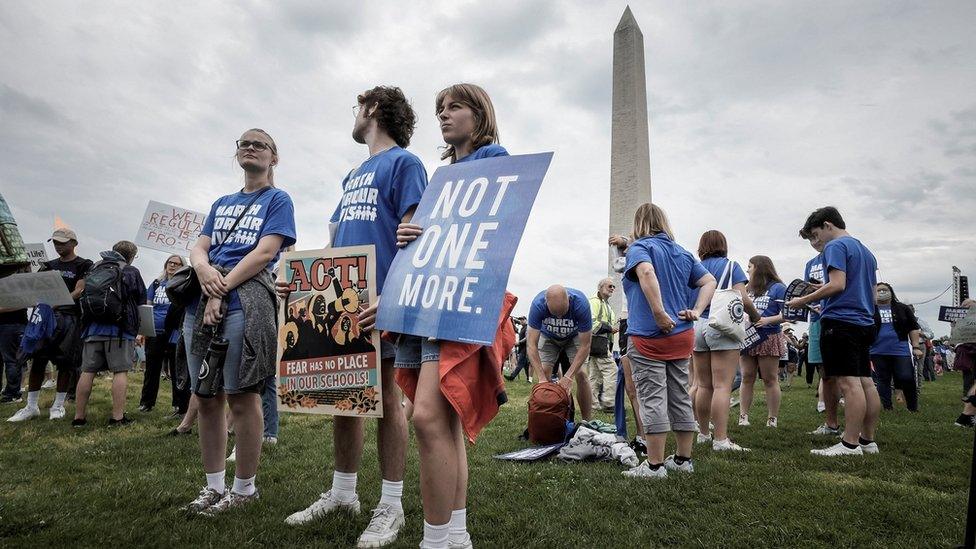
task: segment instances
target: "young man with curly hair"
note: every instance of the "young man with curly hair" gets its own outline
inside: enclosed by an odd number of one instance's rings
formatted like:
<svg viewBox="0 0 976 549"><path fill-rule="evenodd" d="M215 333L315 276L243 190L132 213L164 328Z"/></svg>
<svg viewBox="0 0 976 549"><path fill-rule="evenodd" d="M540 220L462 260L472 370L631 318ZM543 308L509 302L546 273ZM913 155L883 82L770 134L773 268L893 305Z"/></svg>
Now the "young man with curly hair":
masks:
<svg viewBox="0 0 976 549"><path fill-rule="evenodd" d="M359 95L354 111L356 116L352 136L356 142L367 145L370 157L346 176L342 183L343 195L331 219L332 246L375 245L377 286L381 294L386 275L396 252L396 232L399 224L410 220L427 184L426 170L420 160L405 149L409 144L416 122L415 113L401 90L396 87L378 86ZM394 542L404 523L404 514L401 502L407 441L407 426L401 404L401 395L394 378L395 345L382 341L381 360L384 417L379 419L377 449L382 479L382 493L369 525L358 540L358 547L380 547ZM332 487L308 507L287 517L286 523L292 525L306 524L335 511L358 513L360 508L356 487L364 440L364 419L337 415L334 419L334 470ZM380 297L360 315L360 326L366 330L372 329ZM286 294L287 283L278 283L279 294Z"/></svg>

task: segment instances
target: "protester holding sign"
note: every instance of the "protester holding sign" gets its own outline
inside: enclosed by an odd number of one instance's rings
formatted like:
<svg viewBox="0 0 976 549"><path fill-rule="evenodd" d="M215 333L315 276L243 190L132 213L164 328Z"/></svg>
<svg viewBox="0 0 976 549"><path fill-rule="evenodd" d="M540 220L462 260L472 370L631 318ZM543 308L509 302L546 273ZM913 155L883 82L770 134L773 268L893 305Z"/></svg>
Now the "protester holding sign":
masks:
<svg viewBox="0 0 976 549"><path fill-rule="evenodd" d="M892 377L896 388L902 390L908 411L918 412L918 397L913 359L921 358L924 354L920 339L920 328L914 313L909 306L902 303L898 300L893 289L888 283L880 282L876 285L877 318L878 333L870 349L870 355L873 366L873 375L882 406L887 410L892 410Z"/></svg>
<svg viewBox="0 0 976 549"><path fill-rule="evenodd" d="M343 195L331 219L334 225L332 245L338 247L374 245L377 298L359 317L361 330L372 329L389 268L397 251L396 231L399 224L410 220L427 184L427 176L421 160L407 150L416 125L416 114L399 87L377 86L357 96L356 114L352 135L354 141L366 145L370 156L342 180ZM407 441L407 427L394 377L395 346L385 339L380 342L382 401L383 417L378 420L377 450L382 478L381 497L369 524L358 540L360 547L376 547L393 543L405 521L402 500ZM308 507L287 517L286 524L304 524L335 511L359 512L360 504L356 488L364 441L364 418L336 415L333 430L334 467L332 487ZM287 284L279 283L279 293L287 292Z"/></svg>
<svg viewBox="0 0 976 549"><path fill-rule="evenodd" d="M93 266L86 280L85 288L80 298L83 327L83 346L82 373L79 380L76 406L72 427L81 427L87 424L87 407L95 374L106 369L112 372L112 414L108 425L126 425L132 421L125 415L125 407L127 384L127 373L132 369L135 355L135 341L139 323L138 306L146 303L145 285L139 271L131 265L137 254L137 245L128 241L120 241L113 246L112 250L100 253L102 260Z"/></svg>
<svg viewBox="0 0 976 549"><path fill-rule="evenodd" d="M164 264L163 271L147 288L147 299L152 302L155 337L149 338L145 341L146 355L146 369L142 389L139 409L144 412L151 411L155 405L159 387L160 377L164 364L169 372L172 385L172 404L175 414L181 416L186 413L189 400L189 386L180 387L174 367L176 346L180 335L179 328L182 324L183 308L172 304L166 292L166 287L169 280L185 263L180 255L170 255Z"/></svg>
<svg viewBox="0 0 976 549"><path fill-rule="evenodd" d="M728 438L728 421L731 387L738 368L741 341L709 325L710 305L704 309L695 327L694 362L698 388L694 403L699 426L698 441L704 443L711 440L713 451L742 451L746 450ZM703 266L717 281L719 288L731 288L740 296L744 310L753 321L758 321L760 315L746 291L747 277L738 263L728 258L728 244L724 234L716 230L708 230L701 236L697 252ZM709 423L714 424L714 433L709 433Z"/></svg>
<svg viewBox="0 0 976 549"><path fill-rule="evenodd" d="M397 344L397 367L420 367L412 419L416 430L420 454L421 488L425 518L423 548L471 547L472 543L466 527L466 511L468 471L464 434L459 416L442 392L439 372L440 344L426 337L403 335ZM435 107L443 138L447 146L442 156L453 164L508 155L507 151L498 144L498 128L493 105L486 91L477 85L462 83L440 90L435 101ZM404 222L397 230L398 246L404 247L422 234L420 225Z"/></svg>
<svg viewBox="0 0 976 549"><path fill-rule="evenodd" d="M666 478L669 470L691 473L694 469L691 457L696 428L692 402L688 390L689 361L694 345L694 323L709 304L716 287L716 280L691 254L676 243L665 212L656 204L644 203L636 212L632 237L634 241L627 250L623 285L629 308L628 328L628 353L639 398L648 458L636 467L624 472L627 477ZM667 431L674 431L677 442L676 454L664 458ZM688 310L689 289L700 289L694 307Z"/></svg>
<svg viewBox="0 0 976 549"><path fill-rule="evenodd" d="M59 272L75 304L55 307L53 322L57 323L64 338L56 345L49 345L34 352L28 380L28 396L26 406L14 414L8 421L13 422L26 421L40 414L38 402L48 362L53 362L58 372L55 399L49 414L50 419L62 419L65 415L64 403L69 393L73 393L77 383L82 351L81 346L80 313L77 302L84 288L84 279L93 265L92 261L79 257L75 252L78 243L75 231L65 228L54 230L51 240L59 257L43 264L40 271L54 271Z"/></svg>
<svg viewBox="0 0 976 549"><path fill-rule="evenodd" d="M878 445L874 442L875 429L881 405L877 390L870 378L870 346L877 334L874 320L876 308L875 297L877 262L873 254L865 246L846 231L846 223L836 208L829 206L811 212L802 229L801 235L805 233L825 243L823 253L826 282L822 287L810 294L790 300L788 306L797 308L824 300L821 316L822 327L821 350L823 355L825 378L837 378L838 386L845 399L845 428L841 442L827 448L811 450L813 454L831 457L878 452Z"/></svg>
<svg viewBox="0 0 976 549"><path fill-rule="evenodd" d="M786 340L780 325L783 321L782 308L787 286L780 279L770 258L760 255L750 258L748 268L749 282L747 289L749 296L753 301L757 310L761 311L761 317L754 325L759 336L759 341L742 352L742 384L740 390L741 399L739 425L746 426L750 425L748 415L752 402L757 372L761 372L764 386L768 414L766 427L777 428L781 396L778 374L780 357L786 354Z"/></svg>
<svg viewBox="0 0 976 549"><path fill-rule="evenodd" d="M240 191L220 198L213 204L190 256L203 296L188 306L183 327L192 389L198 395L200 443L207 484L196 499L183 508L188 512L212 515L252 502L258 498L255 480L261 450L263 425L260 395L266 378L275 372L277 336L275 323L277 306L270 272L283 249L295 243L294 207L290 195L274 186L273 169L278 162L277 148L272 138L264 130L252 129L245 132L237 142L236 160L244 172L244 187ZM236 436L236 470L232 490L225 490L225 464L227 429L224 410L229 402ZM223 370L205 360L205 355L217 356L224 351Z"/></svg>

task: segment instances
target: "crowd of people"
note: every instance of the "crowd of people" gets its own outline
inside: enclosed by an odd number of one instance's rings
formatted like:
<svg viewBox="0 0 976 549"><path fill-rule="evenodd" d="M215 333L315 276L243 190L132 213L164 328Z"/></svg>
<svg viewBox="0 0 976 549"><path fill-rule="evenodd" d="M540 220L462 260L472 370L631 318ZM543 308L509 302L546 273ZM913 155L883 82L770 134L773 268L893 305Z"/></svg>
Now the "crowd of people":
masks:
<svg viewBox="0 0 976 549"><path fill-rule="evenodd" d="M880 408L892 406L892 388L900 390L910 411L918 408L915 361L926 356L916 317L887 283L877 283L874 255L849 233L839 211L829 206L813 212L798 232L817 251L803 272L815 291L791 298L770 257L756 254L744 265L729 258L726 237L715 229L702 234L695 256L677 242L663 208L649 202L638 206L631 235L610 235L608 242L626 258L621 274L627 309L617 312L610 304L617 277L600 280L593 296L555 283L532 298L527 317L516 318L516 358L510 381L524 371L529 382L554 382L575 395L582 418L589 421L595 410L620 410L624 394L633 409L645 461L623 473L630 477L665 478L670 472L693 473L693 445L709 443L713 451L747 451L728 436L733 390L740 390L738 426L749 426L756 378L763 380L767 428L779 428L780 379L806 366L808 384L819 370L826 421L815 433L841 436L841 442L811 451L826 457L879 452L875 432ZM146 372L138 409L149 413L156 405L162 371L171 379L173 416L182 420L172 435L190 434L195 423L200 442L203 488L182 509L211 517L258 500L257 476L263 445L277 442L278 422L275 380L278 300L289 298L288 284L272 277L281 253L296 244L295 208L287 191L275 185L274 170L281 159L275 140L257 127L244 132L236 142L236 159L243 173L243 189L215 199L187 262L177 254L167 258L160 274L147 285L132 263L138 251L134 243L120 241L96 263L76 255L77 234L60 228L50 237L58 256L41 269L59 272L75 302L71 305L0 311L0 340L5 366L4 402L21 402L21 371L28 369L26 404L7 421L24 422L40 415L39 398L48 362L57 369L55 399L47 415L53 420L66 416L65 401L75 400L73 427L88 428L87 410L95 378L107 370L112 376L110 426L129 424L124 395L137 347L145 348ZM467 528L467 414L444 396L439 355L448 343L410 334L382 338L380 353L384 415L378 421L376 447L382 491L358 546L379 547L393 542L406 521L402 501L410 420L417 439L424 521L423 548L473 547ZM395 254L423 233L411 220L428 182L422 161L408 150L417 114L399 87L377 86L356 97L352 137L369 155L340 182L344 193L330 219L330 246L375 246L377 287L382 288ZM444 143L441 159L453 164L509 154L499 143L499 129L489 95L475 84L456 84L441 91L433 102ZM281 517L288 525L306 525L336 511L359 513L358 476L365 444L363 418L338 416L333 421L332 482L311 505ZM734 325L747 317L757 336L747 346L741 334L714 320L724 311L711 310L720 294ZM811 324L802 339L783 329L786 308L809 309ZM153 305L154 336L138 335L139 306ZM359 313L360 330L373 329L381 296ZM976 412L976 397L971 397L958 421L971 425ZM408 408L395 387L409 376ZM674 432L678 451L665 457L667 435ZM200 293L186 295L186 278L197 279ZM843 432L839 420L839 399L845 399ZM228 462L235 467L231 486L226 481ZM228 433L234 433L234 446L228 457Z"/></svg>

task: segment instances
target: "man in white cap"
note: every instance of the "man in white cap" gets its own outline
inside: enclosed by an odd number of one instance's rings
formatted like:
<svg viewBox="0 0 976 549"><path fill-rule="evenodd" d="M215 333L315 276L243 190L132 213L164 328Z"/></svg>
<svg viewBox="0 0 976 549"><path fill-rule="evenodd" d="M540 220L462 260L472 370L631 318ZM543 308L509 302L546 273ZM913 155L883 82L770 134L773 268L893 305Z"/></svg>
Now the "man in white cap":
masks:
<svg viewBox="0 0 976 549"><path fill-rule="evenodd" d="M42 263L40 271L56 271L60 273L72 297L75 301L74 305L61 306L54 308L66 328L65 343L60 344L60 348L69 350L64 353L51 353L51 359L58 371L56 395L49 413L50 420L62 419L65 415L64 401L69 391L73 392L77 382L81 356L80 319L80 311L77 301L84 288L84 279L93 265L92 261L79 257L75 252L78 243L75 232L66 228L60 228L55 230L48 241L53 243L59 258ZM15 413L7 422L22 422L40 415L38 400L47 362L47 358L38 358L32 361L28 382L28 393L26 406ZM43 350L38 354L45 356Z"/></svg>

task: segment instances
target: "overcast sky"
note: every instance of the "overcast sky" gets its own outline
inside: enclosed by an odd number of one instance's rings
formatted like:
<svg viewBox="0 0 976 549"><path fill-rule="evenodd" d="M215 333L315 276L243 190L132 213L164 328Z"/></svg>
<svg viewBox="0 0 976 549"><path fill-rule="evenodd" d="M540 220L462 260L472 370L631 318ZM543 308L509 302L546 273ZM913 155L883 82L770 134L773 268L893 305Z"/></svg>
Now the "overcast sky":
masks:
<svg viewBox="0 0 976 549"><path fill-rule="evenodd" d="M459 80L480 83L494 99L502 143L513 154L555 150L554 160L527 227L509 282L523 313L535 293L556 281L591 293L605 269L608 218L612 33L626 3L518 1L482 2L187 2L173 3L12 1L0 3L0 115L0 187L29 243L48 238L56 215L79 233L81 256L93 257L119 239L133 239L148 199L206 212L214 199L241 187L241 172L233 161L234 141L247 127L262 127L275 137L281 155L275 181L295 199L300 248L320 247L327 238L327 222L339 197L341 178L368 155L350 136L356 94L379 83L400 85L420 114L411 149L432 173L441 162L433 102L436 91ZM668 211L679 242L693 251L702 232L715 227L728 235L732 256L743 262L756 253L771 256L784 280L795 278L814 251L795 235L810 210L829 203L840 207L850 230L876 253L882 276L907 303L933 298L949 284L952 264L976 276L976 32L976 2L822 2L639 2L632 7L644 34L654 201ZM159 271L166 254L143 249L137 262L148 281ZM949 304L949 295L920 309L939 335L948 328L935 320L938 304Z"/></svg>

